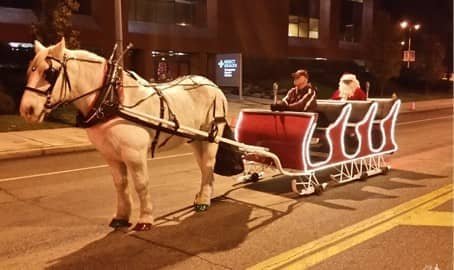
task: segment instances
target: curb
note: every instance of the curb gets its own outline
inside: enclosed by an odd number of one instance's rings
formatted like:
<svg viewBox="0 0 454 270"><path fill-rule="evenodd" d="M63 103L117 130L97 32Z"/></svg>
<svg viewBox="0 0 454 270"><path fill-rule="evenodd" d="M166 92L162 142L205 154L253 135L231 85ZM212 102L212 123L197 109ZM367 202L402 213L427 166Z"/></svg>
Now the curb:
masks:
<svg viewBox="0 0 454 270"><path fill-rule="evenodd" d="M0 160L9 160L23 158L39 157L40 156L52 155L70 153L90 151L96 150L92 144L82 144L80 145L76 145L64 146L66 145L58 146L46 147L30 149L11 151L0 152Z"/></svg>
<svg viewBox="0 0 454 270"><path fill-rule="evenodd" d="M409 101L408 103L402 103L401 108L399 114L415 113L428 112L438 110L449 109L453 109L454 104L441 104L440 106L436 107L427 107L422 109L418 109L418 107L414 107L413 109L410 109L407 107L412 106Z"/></svg>

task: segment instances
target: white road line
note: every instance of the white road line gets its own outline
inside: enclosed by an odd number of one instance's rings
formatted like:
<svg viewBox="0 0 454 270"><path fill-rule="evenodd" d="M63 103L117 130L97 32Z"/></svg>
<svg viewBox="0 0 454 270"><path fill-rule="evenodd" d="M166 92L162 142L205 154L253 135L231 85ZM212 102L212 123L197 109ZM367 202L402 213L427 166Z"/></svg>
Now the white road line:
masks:
<svg viewBox="0 0 454 270"><path fill-rule="evenodd" d="M56 171L45 173L35 174L22 176L6 178L0 178L0 183L25 179L34 178L38 177L55 175L74 172L104 168L109 167L107 166L109 165L105 164L104 165L92 166L74 169L66 170ZM159 160L175 158L180 157L189 156L193 154L191 153L183 153L185 154L167 155L169 156L156 157L152 159L148 159L151 160Z"/></svg>
<svg viewBox="0 0 454 270"><path fill-rule="evenodd" d="M440 117L434 118L424 119L420 120L410 121L399 123L397 123L398 126L410 124L423 122L437 120L443 119L452 118L453 115L451 115L449 116Z"/></svg>

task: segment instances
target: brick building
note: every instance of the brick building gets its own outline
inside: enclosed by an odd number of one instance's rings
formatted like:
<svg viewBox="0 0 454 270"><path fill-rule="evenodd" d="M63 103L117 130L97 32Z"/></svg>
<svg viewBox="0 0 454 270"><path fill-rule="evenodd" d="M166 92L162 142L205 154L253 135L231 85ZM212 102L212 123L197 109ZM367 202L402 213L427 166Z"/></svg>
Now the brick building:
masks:
<svg viewBox="0 0 454 270"><path fill-rule="evenodd" d="M146 78L155 78L159 64L162 60L167 63L171 77L187 74L200 74L214 78L215 56L219 53L242 53L244 61L246 76L267 76L269 70L277 72L288 72L284 69L275 67L281 63L295 63L286 67L290 70L300 61L309 61L331 63L342 61L351 62L361 65L367 52L366 41L372 33L373 16L376 4L373 0L123 0L123 11L124 43L132 42L135 48L127 55L126 64ZM109 54L115 41L114 0L80 0L80 10L73 18L73 25L80 33L82 48L96 51L105 56ZM3 48L11 47L12 52L27 46L10 42L22 42L29 43L33 40L30 25L37 20L36 14L40 1L36 0L13 1L9 0L0 0L0 42Z"/></svg>

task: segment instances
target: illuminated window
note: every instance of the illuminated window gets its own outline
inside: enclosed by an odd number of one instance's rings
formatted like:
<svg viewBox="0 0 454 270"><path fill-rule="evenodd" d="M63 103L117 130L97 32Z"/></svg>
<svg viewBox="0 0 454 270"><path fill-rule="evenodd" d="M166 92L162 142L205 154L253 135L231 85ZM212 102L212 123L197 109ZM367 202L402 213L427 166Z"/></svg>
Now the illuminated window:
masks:
<svg viewBox="0 0 454 270"><path fill-rule="evenodd" d="M206 0L131 0L129 7L129 20L158 23L163 24L176 24L182 26L187 26L191 25L202 26L206 25Z"/></svg>
<svg viewBox="0 0 454 270"><path fill-rule="evenodd" d="M290 10L288 30L288 36L291 37L307 38L312 39L319 39L319 28L320 6L320 0L290 0Z"/></svg>
<svg viewBox="0 0 454 270"><path fill-rule="evenodd" d="M309 20L309 38L316 39L320 38L319 37L319 19L311 18Z"/></svg>
<svg viewBox="0 0 454 270"><path fill-rule="evenodd" d="M361 38L363 5L363 0L342 0L341 15L341 40L349 42L359 42Z"/></svg>

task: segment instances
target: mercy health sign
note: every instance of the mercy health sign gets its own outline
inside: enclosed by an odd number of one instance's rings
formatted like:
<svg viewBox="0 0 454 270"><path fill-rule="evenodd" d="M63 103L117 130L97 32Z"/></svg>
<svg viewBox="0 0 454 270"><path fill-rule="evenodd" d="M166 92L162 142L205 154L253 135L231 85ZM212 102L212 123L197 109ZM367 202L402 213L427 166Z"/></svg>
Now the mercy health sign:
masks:
<svg viewBox="0 0 454 270"><path fill-rule="evenodd" d="M218 65L221 70L223 70L223 77L226 78L232 78L234 77L234 73L237 71L238 67L238 63L236 59L221 59L220 61L219 59Z"/></svg>
<svg viewBox="0 0 454 270"><path fill-rule="evenodd" d="M216 83L220 86L235 87L239 87L239 93L240 99L242 96L242 54L216 54Z"/></svg>

